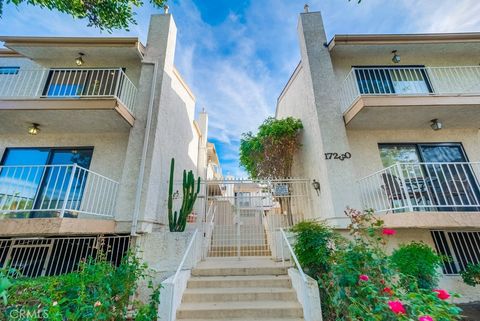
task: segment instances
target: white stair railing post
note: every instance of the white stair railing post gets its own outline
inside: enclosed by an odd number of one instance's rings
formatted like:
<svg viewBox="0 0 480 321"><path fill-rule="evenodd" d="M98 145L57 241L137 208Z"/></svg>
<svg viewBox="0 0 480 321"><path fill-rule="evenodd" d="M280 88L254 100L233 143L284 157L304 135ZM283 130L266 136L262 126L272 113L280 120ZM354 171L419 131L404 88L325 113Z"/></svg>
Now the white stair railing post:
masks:
<svg viewBox="0 0 480 321"><path fill-rule="evenodd" d="M410 212L413 211L413 207L412 203L406 182L403 172L402 165L401 163L397 163L396 165L398 172L401 184L402 185L401 188L403 188L403 192L405 193L405 198L407 205L408 209Z"/></svg>

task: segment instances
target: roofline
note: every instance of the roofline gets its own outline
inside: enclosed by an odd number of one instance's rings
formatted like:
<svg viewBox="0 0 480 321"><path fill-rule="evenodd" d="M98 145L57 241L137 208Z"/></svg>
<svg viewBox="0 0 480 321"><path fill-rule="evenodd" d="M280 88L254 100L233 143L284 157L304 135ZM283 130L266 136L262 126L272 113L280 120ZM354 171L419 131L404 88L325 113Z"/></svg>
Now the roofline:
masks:
<svg viewBox="0 0 480 321"><path fill-rule="evenodd" d="M399 44L406 44L419 43L423 44L440 43L455 43L480 42L480 32L473 32L471 33L440 33L418 34L354 34L350 35L346 34L335 35L331 40L328 45L329 50L332 51L337 45L376 45Z"/></svg>
<svg viewBox="0 0 480 321"><path fill-rule="evenodd" d="M10 49L6 48L0 48L0 57L22 57L22 55Z"/></svg>
<svg viewBox="0 0 480 321"><path fill-rule="evenodd" d="M141 43L137 37L40 37L18 36L0 36L0 41L3 41L5 47L10 48L10 46L18 45L39 46L54 46L52 45L71 46L99 47L103 46L116 47L136 47L140 58L143 58L145 51L145 46Z"/></svg>
<svg viewBox="0 0 480 321"><path fill-rule="evenodd" d="M284 86L281 92L277 98L277 106L275 114L275 118L277 115L278 104L283 97L288 89L295 79L302 67L302 61L299 61L299 62L296 66L293 72L290 76L287 82Z"/></svg>

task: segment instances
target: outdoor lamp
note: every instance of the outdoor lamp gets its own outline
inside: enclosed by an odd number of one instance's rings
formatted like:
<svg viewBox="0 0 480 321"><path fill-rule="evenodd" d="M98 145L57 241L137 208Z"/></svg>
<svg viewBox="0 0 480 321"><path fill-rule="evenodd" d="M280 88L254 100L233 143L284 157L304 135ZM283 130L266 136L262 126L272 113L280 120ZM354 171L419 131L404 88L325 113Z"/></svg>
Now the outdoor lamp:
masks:
<svg viewBox="0 0 480 321"><path fill-rule="evenodd" d="M443 126L443 125L441 121L437 119L433 119L432 121L431 119L431 125L430 125L433 130L436 131L441 130Z"/></svg>
<svg viewBox="0 0 480 321"><path fill-rule="evenodd" d="M317 193L317 195L320 195L320 189L321 191L320 183L314 179L312 183L313 188L314 188Z"/></svg>
<svg viewBox="0 0 480 321"><path fill-rule="evenodd" d="M82 52L78 53L79 56L75 58L75 62L77 66L82 66L84 64L84 60L83 59L84 53L80 53Z"/></svg>
<svg viewBox="0 0 480 321"><path fill-rule="evenodd" d="M31 135L37 135L39 132L40 131L39 124L35 123L33 123L32 122L31 127L28 128L28 133Z"/></svg>
<svg viewBox="0 0 480 321"><path fill-rule="evenodd" d="M393 54L392 61L394 63L400 63L401 59L401 57L397 54L397 50L393 50L392 53Z"/></svg>

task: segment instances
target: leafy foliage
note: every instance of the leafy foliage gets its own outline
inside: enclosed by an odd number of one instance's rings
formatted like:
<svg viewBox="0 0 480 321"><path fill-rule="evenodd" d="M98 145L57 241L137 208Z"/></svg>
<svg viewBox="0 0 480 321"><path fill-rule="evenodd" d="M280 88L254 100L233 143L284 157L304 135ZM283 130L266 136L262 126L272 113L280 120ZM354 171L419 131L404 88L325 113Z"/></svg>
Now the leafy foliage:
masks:
<svg viewBox="0 0 480 321"><path fill-rule="evenodd" d="M44 320L55 321L70 320L74 321L87 320L127 320L127 307L132 303L130 299L135 293L139 281L148 278L146 265L141 263L136 256L129 254L124 258L119 266L115 267L103 258L95 262L90 259L86 262L81 263L79 271L59 276L45 277L30 279L20 279L12 281L13 285L8 289L9 297L8 305L0 308L0 315L2 320L18 320L18 315L29 315L28 321ZM152 291L149 303L145 305L139 302L133 302L133 307L136 312L134 320L138 321L157 320L157 308L159 301L159 287L155 287L150 280L149 285Z"/></svg>
<svg viewBox="0 0 480 321"><path fill-rule="evenodd" d="M415 278L407 285L400 281L403 276L389 264L391 259L385 252L385 246L392 230L383 229L383 222L379 220L370 212L363 213L355 210L349 210L345 212L352 222L349 226L350 236L348 240L342 237L336 232L331 230L323 223L304 222L295 226L293 230L296 234L295 250L301 264L309 275L317 279L321 293L323 319L330 321L364 321L425 320L446 321L459 320L460 309L446 300L445 295L449 296L447 292L438 293L429 289L420 288ZM310 258L307 251L313 251Z"/></svg>
<svg viewBox="0 0 480 321"><path fill-rule="evenodd" d="M242 134L240 145L240 165L245 168L252 178L282 178L291 176L291 169L293 161L293 156L300 146L299 139L300 132L303 127L302 122L298 119L290 117L282 119L276 119L269 116L260 126L256 135L251 132Z"/></svg>
<svg viewBox="0 0 480 321"><path fill-rule="evenodd" d="M143 0L0 0L0 19L3 13L3 4L11 4L18 6L23 3L53 10L68 14L75 18L88 20L88 25L96 27L110 32L114 29L124 29L128 31L129 24L136 24L135 15L132 8L143 6ZM167 0L150 0L151 4L158 8L163 7Z"/></svg>
<svg viewBox="0 0 480 321"><path fill-rule="evenodd" d="M412 278L416 280L420 288L433 290L438 284L439 273L438 270L442 265L442 259L432 248L425 244L420 242L410 242L412 243L402 245L392 253L390 260L393 267L397 269L402 275L402 282L409 284Z"/></svg>
<svg viewBox="0 0 480 321"><path fill-rule="evenodd" d="M473 286L480 285L480 263L478 264L468 264L465 270L461 272L461 275L464 282L468 285Z"/></svg>

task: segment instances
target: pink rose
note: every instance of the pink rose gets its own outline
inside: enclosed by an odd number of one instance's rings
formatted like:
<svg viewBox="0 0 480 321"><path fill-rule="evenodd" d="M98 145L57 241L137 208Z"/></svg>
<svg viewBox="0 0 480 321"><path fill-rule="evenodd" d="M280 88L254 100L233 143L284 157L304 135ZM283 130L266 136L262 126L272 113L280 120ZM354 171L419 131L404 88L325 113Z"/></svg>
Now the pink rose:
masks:
<svg viewBox="0 0 480 321"><path fill-rule="evenodd" d="M396 234L396 230L392 229L389 229L385 228L382 230L382 234L384 235L388 235L389 236L394 235Z"/></svg>
<svg viewBox="0 0 480 321"><path fill-rule="evenodd" d="M363 274L359 276L359 279L362 281L369 281L369 277L367 275Z"/></svg>
<svg viewBox="0 0 480 321"><path fill-rule="evenodd" d="M388 304L391 310L396 314L405 314L406 312L406 311L403 305L400 301L396 300L397 301L389 301Z"/></svg>
<svg viewBox="0 0 480 321"><path fill-rule="evenodd" d="M450 298L450 294L445 290L441 289L436 289L432 291L437 293L437 297L442 300L448 300L446 299Z"/></svg>
<svg viewBox="0 0 480 321"><path fill-rule="evenodd" d="M422 321L434 321L434 320L431 316L427 315L419 317L419 319L417 320Z"/></svg>

